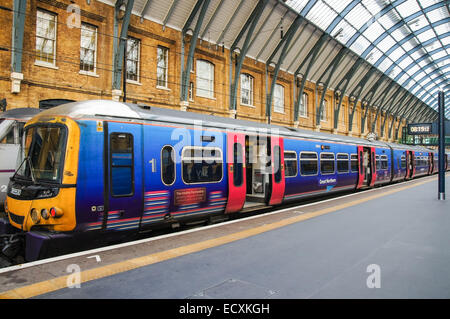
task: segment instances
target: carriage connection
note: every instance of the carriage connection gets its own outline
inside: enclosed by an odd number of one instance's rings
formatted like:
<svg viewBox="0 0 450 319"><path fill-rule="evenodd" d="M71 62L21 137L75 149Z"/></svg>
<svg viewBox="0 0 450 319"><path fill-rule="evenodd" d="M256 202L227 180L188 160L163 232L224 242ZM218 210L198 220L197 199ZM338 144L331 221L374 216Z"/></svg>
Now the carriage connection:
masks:
<svg viewBox="0 0 450 319"><path fill-rule="evenodd" d="M8 186L5 209L9 218L0 220L1 249L6 256L12 257L23 249L26 260L30 261L80 249L84 243L116 240L136 233L240 212L250 206L267 207L346 190L357 190L433 174L438 170L438 153L429 149L315 132L298 129L147 106L100 100L93 100L66 104L44 111L26 123L19 165Z"/></svg>

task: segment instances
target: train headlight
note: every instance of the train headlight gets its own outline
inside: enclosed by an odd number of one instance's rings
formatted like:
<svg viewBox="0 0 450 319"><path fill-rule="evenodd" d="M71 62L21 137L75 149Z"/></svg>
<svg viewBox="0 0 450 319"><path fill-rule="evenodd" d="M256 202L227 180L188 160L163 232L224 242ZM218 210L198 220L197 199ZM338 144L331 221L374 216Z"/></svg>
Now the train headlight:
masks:
<svg viewBox="0 0 450 319"><path fill-rule="evenodd" d="M50 210L50 215L54 218L58 218L62 216L63 215L63 211L59 208L55 207L52 207Z"/></svg>
<svg viewBox="0 0 450 319"><path fill-rule="evenodd" d="M38 211L34 208L33 208L30 213L31 217L32 220L34 224L39 224L40 220L40 216Z"/></svg>
<svg viewBox="0 0 450 319"><path fill-rule="evenodd" d="M50 216L50 214L48 210L46 209L42 209L41 212L41 217L45 219L46 220L48 220Z"/></svg>

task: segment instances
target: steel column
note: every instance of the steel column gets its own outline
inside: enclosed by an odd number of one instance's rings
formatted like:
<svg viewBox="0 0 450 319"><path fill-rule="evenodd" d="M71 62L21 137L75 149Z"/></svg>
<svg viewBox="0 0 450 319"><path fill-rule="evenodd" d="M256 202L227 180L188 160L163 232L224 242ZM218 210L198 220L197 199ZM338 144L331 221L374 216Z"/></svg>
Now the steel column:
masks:
<svg viewBox="0 0 450 319"><path fill-rule="evenodd" d="M238 36L235 40L230 49L230 73L232 73L232 59L233 53L244 33L248 29L244 43L240 52L236 67L235 66L234 81L231 77L230 79L231 86L230 91L230 110L236 110L238 81L239 81L241 69L249 47L249 43L252 36L255 28L264 9L268 1L269 0L263 0L258 2L258 5L257 5L241 30Z"/></svg>
<svg viewBox="0 0 450 319"><path fill-rule="evenodd" d="M445 162L444 157L446 156L445 151L445 99L443 91L439 91L438 97L439 115L439 122L438 120L439 128L439 175L438 182L439 180L438 193L438 200L445 200Z"/></svg>
<svg viewBox="0 0 450 319"><path fill-rule="evenodd" d="M115 5L114 33L114 38L113 45L114 49L113 64L114 65L113 72L113 89L120 90L121 84L121 77L124 67L123 63L124 51L126 47L127 41L127 36L130 20L132 8L133 8L134 0L128 0L126 5L125 14L122 19L122 24L119 38L117 38L119 19L120 8L124 2L123 0L118 0Z"/></svg>
<svg viewBox="0 0 450 319"><path fill-rule="evenodd" d="M12 72L22 73L22 55L23 49L24 27L25 21L27 0L14 0L13 7L13 13L12 36L12 41L11 64Z"/></svg>
<svg viewBox="0 0 450 319"><path fill-rule="evenodd" d="M187 101L188 99L189 76L193 61L193 57L200 29L209 4L210 0L199 0L196 4L187 21L182 31L182 40L184 43L184 38L188 29L190 28L190 25L198 12L200 9L200 11L193 34L191 38L187 60L186 67L182 72L181 101Z"/></svg>

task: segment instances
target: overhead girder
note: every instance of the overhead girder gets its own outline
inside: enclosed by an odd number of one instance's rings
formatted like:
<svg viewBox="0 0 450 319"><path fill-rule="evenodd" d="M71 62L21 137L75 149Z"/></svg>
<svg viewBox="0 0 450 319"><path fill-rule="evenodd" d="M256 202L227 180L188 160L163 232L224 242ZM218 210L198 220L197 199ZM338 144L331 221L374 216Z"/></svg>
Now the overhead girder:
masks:
<svg viewBox="0 0 450 319"><path fill-rule="evenodd" d="M120 90L121 84L121 78L123 70L124 51L126 47L127 41L127 37L128 29L130 21L131 13L134 4L134 0L127 0L126 6L125 13L122 18L122 24L119 37L118 31L120 7L124 4L124 0L118 0L115 5L114 28L113 51L113 81L112 85L113 89Z"/></svg>
<svg viewBox="0 0 450 319"><path fill-rule="evenodd" d="M385 125L388 117L391 112L391 111L393 104L389 104L388 102L388 106L386 110L385 111L385 116L383 122L381 126L381 132L384 132ZM397 90L395 92L389 101L389 102L394 100L400 92L402 88L401 86L398 86Z"/></svg>
<svg viewBox="0 0 450 319"><path fill-rule="evenodd" d="M305 85L306 84L306 80L320 50L323 46L325 42L329 37L326 33L323 33L314 46L308 53L294 73L294 79L297 79L297 77L300 73L300 71L306 63L308 63L305 71L302 75L302 79L300 87L297 96L297 98L294 104L294 121L296 122L298 121L299 105L301 103Z"/></svg>
<svg viewBox="0 0 450 319"><path fill-rule="evenodd" d="M182 77L181 94L181 101L188 101L188 96L189 80L190 70L192 69L193 57L199 33L201 27L203 22L204 17L206 13L210 0L198 0L191 13L182 30L182 34L181 35L182 39L181 66ZM188 56L187 59L186 68L184 68L184 41L185 36L198 12L199 15L190 41Z"/></svg>
<svg viewBox="0 0 450 319"><path fill-rule="evenodd" d="M369 109L369 105L371 101L375 95L376 91L380 88L382 83L386 80L390 81L390 79L383 74L371 87L369 90L361 100L362 107L364 107L364 103L366 106L364 112L365 113L361 112L361 132L364 132L364 128ZM389 92L391 88L389 85L384 88L382 95L379 96L376 102L379 101L379 98L382 97L383 101L388 92ZM354 107L352 111L351 117L349 121L350 126L348 131L351 131L353 119L353 115L355 111L355 107L359 96L355 101ZM378 110L381 107L379 106Z"/></svg>
<svg viewBox="0 0 450 319"><path fill-rule="evenodd" d="M12 72L22 73L22 58L23 46L24 30L26 11L27 0L14 0L13 7L13 14L12 35L12 39L11 64L11 68Z"/></svg>
<svg viewBox="0 0 450 319"><path fill-rule="evenodd" d="M273 6L268 14L256 32L254 37L251 41L249 45L248 49L249 51L252 47L261 31L265 28L266 25L273 13L278 4L278 2L276 2Z"/></svg>
<svg viewBox="0 0 450 319"><path fill-rule="evenodd" d="M163 23L163 30L165 30L166 25L169 20L171 17L176 7L179 2L179 0L173 0L171 5L169 9L164 18Z"/></svg>
<svg viewBox="0 0 450 319"><path fill-rule="evenodd" d="M349 84L356 72L362 64L364 60L362 58L358 58L357 60L346 74L341 80L338 84L335 90L336 92L340 92L339 97L339 101L336 108L334 112L334 129L337 129L338 125L338 122L340 111L341 106L346 92Z"/></svg>
<svg viewBox="0 0 450 319"><path fill-rule="evenodd" d="M268 76L268 68L276 54L279 49L281 49L280 55L276 64L273 75L270 90L266 96L266 113L270 124L271 117L271 113L272 101L274 90L280 67L286 55L286 52L294 35L303 19L302 16L298 15L289 28L285 36L281 40L274 51L272 53L266 63L266 76Z"/></svg>
<svg viewBox="0 0 450 319"><path fill-rule="evenodd" d="M237 37L233 43L230 49L230 81L231 85L230 94L230 110L236 110L238 82L240 78L241 69L246 55L248 51L249 45L250 40L253 34L255 28L263 11L267 4L268 0L261 0L254 9L250 16L247 20ZM232 74L233 70L232 65L232 59L234 50L237 48L237 45L243 36L246 31L247 33L244 42L240 51L239 57L236 62L235 70L234 75L234 80Z"/></svg>
<svg viewBox="0 0 450 319"><path fill-rule="evenodd" d="M349 114L349 127L348 129L350 133L352 130L354 115L356 110L356 106L359 99L365 86L368 84L370 78L377 70L376 68L372 66L371 68L365 75L358 84L352 91L350 94L350 98L354 97L352 110L351 114ZM386 78L383 74L378 79L376 83L382 83L382 81ZM351 101L349 104L349 109L350 107Z"/></svg>
<svg viewBox="0 0 450 319"><path fill-rule="evenodd" d="M390 85L390 84L394 82L391 81L390 82L385 89L381 97L381 101L380 98L372 105L378 104L377 110L374 121L372 123L371 131L374 132L375 132L375 128L378 117L382 110L383 109L384 101L391 89L395 87ZM367 115L365 115L364 120L365 123L365 119ZM362 131L364 128L364 126L362 126ZM368 106L367 109L369 108ZM387 117L387 112L386 115ZM383 133L383 128L382 131Z"/></svg>
<svg viewBox="0 0 450 319"><path fill-rule="evenodd" d="M320 119L323 109L323 105L326 93L327 90L332 77L334 74L338 66L342 59L349 50L343 46L333 60L327 67L318 80L316 84L323 83L322 93L320 98L319 103L316 107L316 125L320 127ZM328 76L324 82L321 81L328 73Z"/></svg>

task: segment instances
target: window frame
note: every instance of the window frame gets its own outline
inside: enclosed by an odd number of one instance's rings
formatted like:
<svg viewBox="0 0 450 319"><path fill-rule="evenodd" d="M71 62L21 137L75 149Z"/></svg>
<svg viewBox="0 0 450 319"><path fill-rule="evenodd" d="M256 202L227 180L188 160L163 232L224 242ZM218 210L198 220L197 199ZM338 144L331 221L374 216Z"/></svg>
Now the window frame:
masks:
<svg viewBox="0 0 450 319"><path fill-rule="evenodd" d="M169 58L169 48L159 45L157 47L157 61L156 65L157 69L156 74L156 86L157 88L168 89L168 78ZM159 63L159 59L160 55L159 54L159 50L163 50L164 55L165 65L163 68L164 70L164 79L165 85L160 85L159 82L158 75L158 71L160 68Z"/></svg>
<svg viewBox="0 0 450 319"><path fill-rule="evenodd" d="M310 177L311 176L318 176L319 172L319 157L317 152L309 151L303 151L299 153L299 168L300 176ZM303 174L301 168L301 162L302 160L301 155L304 154L312 154L316 155L316 160L315 158L316 164L316 173L314 174ZM310 159L303 159L306 160L312 160Z"/></svg>
<svg viewBox="0 0 450 319"><path fill-rule="evenodd" d="M336 157L334 153L330 152L321 152L320 155L320 171L321 175L334 175L336 172ZM322 161L329 161L329 162L333 161L333 172L327 173L323 173L322 170ZM322 155L333 155L333 159L322 159Z"/></svg>
<svg viewBox="0 0 450 319"><path fill-rule="evenodd" d="M380 158L381 170L388 170L389 166L388 156L386 155L381 155ZM383 163L385 162L386 163L386 167L383 167Z"/></svg>
<svg viewBox="0 0 450 319"><path fill-rule="evenodd" d="M124 132L110 132L109 135L109 180L110 196L114 198L126 197L130 197L135 195L135 178L134 174L135 170L134 159L135 158L134 153L134 136L132 133ZM129 167L124 165L113 166L112 155L113 154L112 149L112 135L119 135L124 134L131 136L131 148L132 146L131 153L131 188L132 192L128 194L122 194L118 195L114 194L113 189L113 178L112 180L113 172L113 167Z"/></svg>
<svg viewBox="0 0 450 319"><path fill-rule="evenodd" d="M209 184L218 183L222 182L222 181L224 177L224 166L223 155L222 151L219 147L189 146L184 146L181 151L181 178L184 184L189 185ZM183 161L187 158L184 154L187 149L202 149L202 153L203 155L203 150L208 149L214 150L219 152L220 156L216 158L220 158L222 166L221 173L221 179L217 181L201 182L189 183L184 180L184 168ZM195 155L192 159L195 164L195 157L196 159ZM202 163L204 160L202 156L202 158Z"/></svg>
<svg viewBox="0 0 450 319"><path fill-rule="evenodd" d="M125 69L126 69L126 79L127 83L138 84L140 84L140 72L141 52L141 39L130 36L128 36L126 44L127 46L127 53ZM137 52L137 60L135 61L130 59L128 53L128 41L131 39L137 42L138 43ZM133 61L133 63L136 63L136 80L128 78L128 61Z"/></svg>
<svg viewBox="0 0 450 319"><path fill-rule="evenodd" d="M300 103L299 111L299 116L304 118L308 118L308 94L304 92L302 95L302 103ZM304 111L304 114L302 114L302 111Z"/></svg>
<svg viewBox="0 0 450 319"><path fill-rule="evenodd" d="M93 75L97 75L97 68L96 70L97 62L98 42L98 27L92 24L87 23L82 21L81 25L80 34L80 68L79 72L80 74ZM88 28L94 29L95 36L94 55L93 67L93 71L85 70L81 69L81 62L82 64L81 57L81 50L83 49L82 44L83 30L83 26L87 27Z"/></svg>
<svg viewBox="0 0 450 319"><path fill-rule="evenodd" d="M174 147L172 145L166 144L161 149L160 155L161 163L160 167L161 171L160 174L162 183L166 186L172 186L175 182L177 177L176 170L177 172L176 165L176 159L177 158L173 159L174 175L174 177L172 183L169 184L165 183L163 176L163 153L164 149L170 147L172 150L174 157L176 157L176 155Z"/></svg>
<svg viewBox="0 0 450 319"><path fill-rule="evenodd" d="M240 105L252 107L254 107L254 77L251 75L247 73L242 73L240 77ZM250 92L248 93L249 99L249 103L247 103L243 102L243 90L247 90ZM243 85L242 81L243 77L247 77L249 79L248 83L250 83L250 88L244 88Z"/></svg>
<svg viewBox="0 0 450 319"><path fill-rule="evenodd" d="M53 53L52 62L50 62L43 60L39 59L40 55L36 52L35 61L35 65L53 68L57 68L56 65L56 60L57 40L58 36L57 32L58 22L58 14L41 8L37 8L36 14L35 45L35 50L38 51L37 45L37 41L38 37L43 39L52 41L53 45ZM47 19L38 17L39 12L40 13L41 13L53 16L54 18L55 29L54 34L54 39L49 39L38 35L38 20L41 20L48 21Z"/></svg>
<svg viewBox="0 0 450 319"><path fill-rule="evenodd" d="M196 62L196 96L203 97L201 98L215 99L215 90L214 92L215 86L215 64L207 60L203 59L197 59ZM210 66L211 68L209 71L209 76L212 77L212 81L209 77L207 78L201 78L199 75L199 70L201 69L198 64L199 63L204 63ZM202 88L199 91L199 79L208 81L209 85L208 89L206 90ZM205 91L210 93L206 94L201 93Z"/></svg>
<svg viewBox="0 0 450 319"><path fill-rule="evenodd" d="M353 153L351 154L350 155L350 172L353 173L358 173L359 175L359 167L358 154ZM355 161L357 165L355 166L357 167L355 171L353 170L352 169L352 160L354 163ZM352 157L356 157L356 159L352 159Z"/></svg>
<svg viewBox="0 0 450 319"><path fill-rule="evenodd" d="M284 114L285 112L285 90L284 86L278 83L275 83L274 89L273 100L273 111L277 113ZM281 101L282 103L282 111L280 111L281 108L277 109L277 107L279 107L276 102L278 101ZM281 90L281 95L279 98L277 95L277 88L280 88Z"/></svg>
<svg viewBox="0 0 450 319"><path fill-rule="evenodd" d="M284 160L285 178L293 178L297 177L299 172L298 161L297 152L292 150L284 150ZM295 166L296 168L295 175L287 175L287 168L286 161L295 161ZM296 154L294 158L286 158L286 153Z"/></svg>
<svg viewBox="0 0 450 319"><path fill-rule="evenodd" d="M336 156L336 172L339 174L346 174L350 173L351 168L350 167L350 157L348 153L337 153ZM347 170L345 171L341 171L340 172L338 163L339 161L344 162L344 161L347 162ZM348 158L344 159L338 159L339 155L344 155Z"/></svg>

